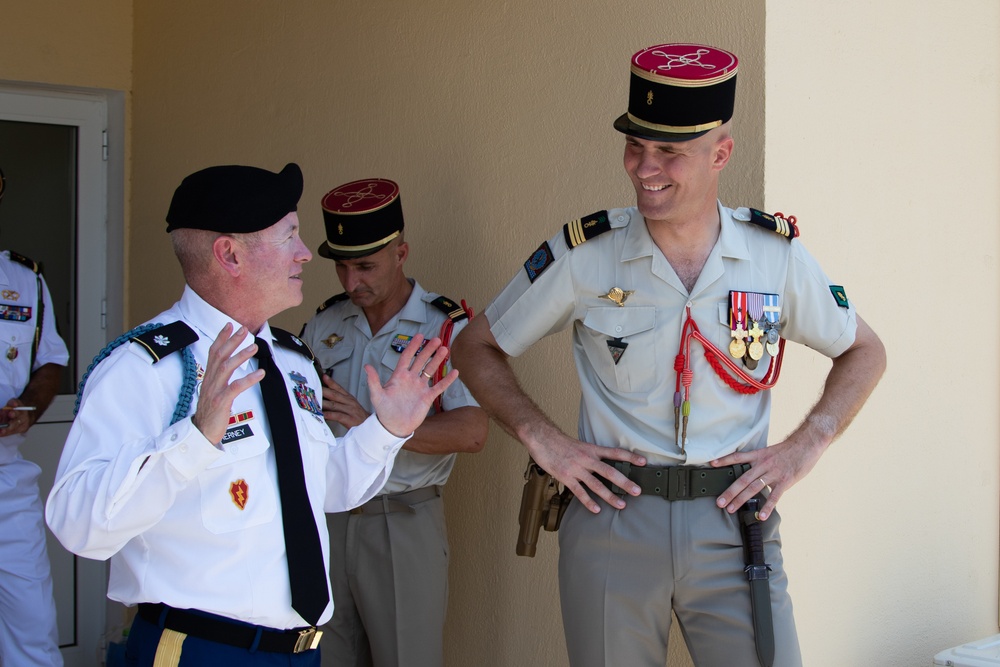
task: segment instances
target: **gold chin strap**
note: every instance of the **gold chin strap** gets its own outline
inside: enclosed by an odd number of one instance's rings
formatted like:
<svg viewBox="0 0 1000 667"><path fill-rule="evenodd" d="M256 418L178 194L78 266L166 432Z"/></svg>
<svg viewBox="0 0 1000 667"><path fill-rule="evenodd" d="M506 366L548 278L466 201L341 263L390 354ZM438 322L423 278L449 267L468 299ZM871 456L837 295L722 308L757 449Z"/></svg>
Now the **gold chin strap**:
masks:
<svg viewBox="0 0 1000 667"><path fill-rule="evenodd" d="M334 244L328 241L326 242L328 247L334 251L343 252L361 252L373 249L378 248L388 243L395 238L401 233L397 231L378 241L369 244L358 246L343 246Z"/></svg>
<svg viewBox="0 0 1000 667"><path fill-rule="evenodd" d="M702 132L716 128L723 124L721 120L718 120L702 124L690 126L678 126L664 125L652 123L640 119L628 112L627 116L631 122L645 128L657 131L681 134L692 134Z"/></svg>

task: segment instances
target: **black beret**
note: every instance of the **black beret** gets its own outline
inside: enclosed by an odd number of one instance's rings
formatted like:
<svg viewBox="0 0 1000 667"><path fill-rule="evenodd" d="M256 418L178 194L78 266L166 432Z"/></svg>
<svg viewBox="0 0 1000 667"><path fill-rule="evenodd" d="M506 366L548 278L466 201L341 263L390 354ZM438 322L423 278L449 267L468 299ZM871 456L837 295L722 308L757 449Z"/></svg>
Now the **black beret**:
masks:
<svg viewBox="0 0 1000 667"><path fill-rule="evenodd" d="M279 174L252 166L230 165L210 167L187 176L175 191L167 215L167 233L182 228L200 229L224 233L249 233L266 229L296 209L303 190L303 176L298 164L288 163Z"/></svg>

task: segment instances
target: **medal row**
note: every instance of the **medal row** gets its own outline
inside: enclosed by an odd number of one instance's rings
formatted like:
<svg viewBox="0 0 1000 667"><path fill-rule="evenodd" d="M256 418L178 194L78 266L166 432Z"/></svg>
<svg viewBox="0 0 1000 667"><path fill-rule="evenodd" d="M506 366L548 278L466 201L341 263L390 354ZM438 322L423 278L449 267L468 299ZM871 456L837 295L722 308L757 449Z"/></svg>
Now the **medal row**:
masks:
<svg viewBox="0 0 1000 667"><path fill-rule="evenodd" d="M765 351L773 357L778 354L780 338L779 330L780 310L778 294L735 291L730 291L729 300L729 321L732 340L729 346L730 356L742 360L747 369L754 370Z"/></svg>

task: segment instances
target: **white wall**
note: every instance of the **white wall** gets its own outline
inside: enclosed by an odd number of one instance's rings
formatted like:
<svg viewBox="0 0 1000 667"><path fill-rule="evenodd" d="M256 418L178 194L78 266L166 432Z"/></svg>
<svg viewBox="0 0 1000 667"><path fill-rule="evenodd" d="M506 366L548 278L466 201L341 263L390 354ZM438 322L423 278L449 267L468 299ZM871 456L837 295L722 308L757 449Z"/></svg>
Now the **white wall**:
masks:
<svg viewBox="0 0 1000 667"><path fill-rule="evenodd" d="M766 82L766 201L769 209L797 215L804 240L886 343L890 364L883 381L849 432L831 449L809 477L783 498L785 552L806 665L927 665L938 651L998 632L998 354L1000 335L998 288L1000 146L1000 5L994 0L898 0L807 3L796 0L767 1ZM786 359L784 378L775 393L775 437L788 431L816 394L815 381L826 363L798 349Z"/></svg>

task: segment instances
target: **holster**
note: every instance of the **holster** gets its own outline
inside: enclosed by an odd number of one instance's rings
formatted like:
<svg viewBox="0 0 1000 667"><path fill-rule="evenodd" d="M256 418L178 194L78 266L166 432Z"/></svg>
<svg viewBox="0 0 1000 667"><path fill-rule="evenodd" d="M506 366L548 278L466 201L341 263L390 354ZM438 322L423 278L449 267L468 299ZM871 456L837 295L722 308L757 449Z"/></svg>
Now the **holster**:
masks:
<svg viewBox="0 0 1000 667"><path fill-rule="evenodd" d="M529 458L522 495L519 517L519 531L516 549L517 555L533 557L535 553L540 528L550 532L558 530L563 516L572 498L572 494L566 489L560 490L560 486L554 478Z"/></svg>

